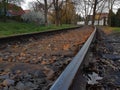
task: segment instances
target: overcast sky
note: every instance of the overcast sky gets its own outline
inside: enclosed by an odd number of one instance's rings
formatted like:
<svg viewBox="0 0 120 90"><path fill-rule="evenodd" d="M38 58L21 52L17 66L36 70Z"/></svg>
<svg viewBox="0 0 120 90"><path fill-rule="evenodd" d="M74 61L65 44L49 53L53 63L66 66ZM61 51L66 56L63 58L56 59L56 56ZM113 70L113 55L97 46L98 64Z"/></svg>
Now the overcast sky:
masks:
<svg viewBox="0 0 120 90"><path fill-rule="evenodd" d="M29 9L29 3L37 0L24 0L24 3L21 4L21 7L25 10Z"/></svg>
<svg viewBox="0 0 120 90"><path fill-rule="evenodd" d="M26 10L30 9L29 4L31 2L37 1L35 0L24 0L24 3L21 4L21 7L25 10ZM118 7L115 8L117 9L114 9L115 13L116 12ZM40 0L38 1L42 1L44 0ZM120 6L119 7L120 9Z"/></svg>

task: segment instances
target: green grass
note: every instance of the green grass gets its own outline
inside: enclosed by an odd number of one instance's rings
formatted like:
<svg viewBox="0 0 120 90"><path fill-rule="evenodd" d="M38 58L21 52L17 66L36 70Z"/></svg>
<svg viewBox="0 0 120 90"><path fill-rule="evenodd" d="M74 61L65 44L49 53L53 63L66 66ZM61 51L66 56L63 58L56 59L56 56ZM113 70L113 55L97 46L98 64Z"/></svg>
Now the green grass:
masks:
<svg viewBox="0 0 120 90"><path fill-rule="evenodd" d="M76 26L70 25L65 25L57 26L53 25L45 26L36 25L31 23L27 23L13 22L9 22L3 23L5 22L0 22L0 37L4 37L16 35L28 33L39 32L47 31L52 30L54 30L66 28L74 27Z"/></svg>
<svg viewBox="0 0 120 90"><path fill-rule="evenodd" d="M112 30L116 32L120 32L120 27L111 27Z"/></svg>

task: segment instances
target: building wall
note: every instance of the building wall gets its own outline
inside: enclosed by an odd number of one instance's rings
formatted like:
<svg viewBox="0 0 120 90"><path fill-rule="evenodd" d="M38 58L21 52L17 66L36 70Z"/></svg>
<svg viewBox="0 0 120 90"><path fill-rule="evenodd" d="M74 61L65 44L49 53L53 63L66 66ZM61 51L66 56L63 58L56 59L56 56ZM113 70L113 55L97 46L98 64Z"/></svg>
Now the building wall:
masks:
<svg viewBox="0 0 120 90"><path fill-rule="evenodd" d="M104 25L104 19L100 19L102 20L99 20L99 25ZM98 25L98 20L95 20L95 21L94 25ZM90 21L89 20L88 25L92 25L92 21ZM106 26L107 24L108 26L107 19L106 17L105 24Z"/></svg>
<svg viewBox="0 0 120 90"><path fill-rule="evenodd" d="M84 25L86 23L83 21L79 21L78 20L77 25Z"/></svg>

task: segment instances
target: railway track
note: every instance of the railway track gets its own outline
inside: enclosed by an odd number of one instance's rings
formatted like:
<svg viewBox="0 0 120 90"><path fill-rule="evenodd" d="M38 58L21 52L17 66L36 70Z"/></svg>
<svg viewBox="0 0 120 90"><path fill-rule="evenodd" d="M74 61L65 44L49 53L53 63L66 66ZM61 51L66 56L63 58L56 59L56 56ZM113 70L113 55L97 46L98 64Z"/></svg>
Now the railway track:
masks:
<svg viewBox="0 0 120 90"><path fill-rule="evenodd" d="M84 28L79 30L80 29L61 31L53 31L41 33L26 35L15 36L3 38L0 39L0 89L2 90L7 89L16 90L120 90L120 76L119 78L120 72L119 74L120 66L120 42L119 44L120 36L119 38L120 33L112 34L108 35L104 34L102 30L98 29L96 31L96 27L93 32L92 30L93 28L89 27L88 29ZM56 44L57 48L53 45ZM87 30L91 28L91 31ZM10 82L12 83L7 83L5 82ZM82 38L84 38L83 42ZM82 37L78 37L81 36L82 34ZM84 41L87 40L86 42ZM79 52L77 51L80 50ZM46 52L48 53L43 53ZM75 57L73 56L76 55Z"/></svg>
<svg viewBox="0 0 120 90"><path fill-rule="evenodd" d="M27 42L29 38L33 37L32 38L38 39L37 38L39 38L44 36L53 35L58 33L67 32L69 30L77 29L81 27L73 27L73 28L59 29L59 30L49 30L49 31L43 31L44 32L26 33L27 34L13 35L13 36L8 36L8 37L0 37L0 43L6 43L7 42L8 43L8 42L16 42L19 41L19 42ZM82 26L81 26L82 27ZM50 34L49 34L50 33Z"/></svg>
<svg viewBox="0 0 120 90"><path fill-rule="evenodd" d="M56 79L61 73L64 69L81 47L83 44L87 39L93 30L93 28L91 27L84 27L80 28L75 28L70 30L66 30L52 31L41 33L26 35L14 36L2 38L0 40L0 89L3 90L7 88L7 89L18 90L48 90L53 83Z"/></svg>
<svg viewBox="0 0 120 90"><path fill-rule="evenodd" d="M93 41L93 40L95 37L96 31L96 27L95 29L86 42L75 57L74 58L72 61L66 68L59 77L50 89L51 90L68 90L70 87L75 77L75 76L79 69L82 64L83 61L86 55L86 53L87 53L90 46ZM78 88L76 89L75 88L74 86L74 90L76 90L78 90ZM80 90L81 90L80 88L79 90Z"/></svg>
<svg viewBox="0 0 120 90"><path fill-rule="evenodd" d="M120 42L119 44L120 37L120 33L112 34L108 36L105 35L102 30L97 30L96 32L96 27L95 29L89 38L83 46L78 53L73 59L72 61L66 68L54 83L51 87L50 90L120 90L120 81L119 83L120 77L119 77L120 75L119 71L120 69L120 62L119 64L120 56Z"/></svg>

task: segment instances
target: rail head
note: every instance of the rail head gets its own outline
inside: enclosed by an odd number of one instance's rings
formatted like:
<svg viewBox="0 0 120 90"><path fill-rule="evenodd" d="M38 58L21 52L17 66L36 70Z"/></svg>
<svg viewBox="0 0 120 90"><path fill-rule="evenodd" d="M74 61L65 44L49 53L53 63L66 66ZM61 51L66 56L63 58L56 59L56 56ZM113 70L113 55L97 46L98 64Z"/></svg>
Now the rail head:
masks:
<svg viewBox="0 0 120 90"><path fill-rule="evenodd" d="M0 45L1 43L5 43L8 42L6 43L10 42L17 41L17 42L21 40L24 40L25 37L26 41L28 39L31 37L32 37L36 36L34 37L38 36L52 33L60 33L60 32L72 30L77 29L83 27L81 26L77 26L75 27L67 28L59 29L54 30L56 29L46 31L36 32L29 33L19 34L15 35L7 36L0 37Z"/></svg>
<svg viewBox="0 0 120 90"><path fill-rule="evenodd" d="M76 26L76 27L67 28L59 29L54 29L46 31L35 32L27 33L20 34L7 36L0 37L0 41L2 39L15 38L22 37L23 36L27 36L39 34L47 33L60 31L67 30L80 28L80 26ZM82 26L81 25L81 27L82 27Z"/></svg>
<svg viewBox="0 0 120 90"><path fill-rule="evenodd" d="M90 44L91 44L96 32L96 27L88 39L80 50L77 54L65 69L55 82L51 87L50 90L68 90L77 72L86 54L89 48Z"/></svg>

